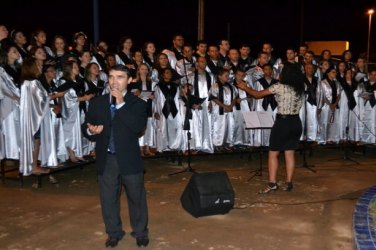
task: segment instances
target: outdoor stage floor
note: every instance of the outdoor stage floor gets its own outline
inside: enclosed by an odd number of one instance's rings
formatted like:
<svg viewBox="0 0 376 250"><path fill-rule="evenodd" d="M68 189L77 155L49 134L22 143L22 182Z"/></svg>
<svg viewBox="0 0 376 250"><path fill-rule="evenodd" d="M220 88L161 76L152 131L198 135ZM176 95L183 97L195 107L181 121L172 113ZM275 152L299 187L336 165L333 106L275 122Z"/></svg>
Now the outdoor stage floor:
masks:
<svg viewBox="0 0 376 250"><path fill-rule="evenodd" d="M176 250L205 249L209 250L226 249L232 250L265 249L354 249L352 225L354 206L359 196L365 191L376 184L376 171L375 156L351 153L350 157L360 162L360 166L348 161L341 160L342 152L338 149L319 148L307 159L309 164L315 164L316 174L304 168L297 168L295 172L294 190L290 193L279 190L268 195L260 195L256 193L264 187L267 181L266 158L265 153L263 175L247 180L253 175L249 171L259 168L259 159L256 153L249 162L247 155L214 155L193 157L191 166L199 172L218 171L226 171L229 177L235 192L235 208L225 215L218 215L198 218L194 218L181 207L180 197L190 178L192 173L185 173L173 176L167 175L183 168L162 158L145 160L146 168L145 182L148 194L150 243L148 249L169 249ZM31 188L36 177L26 177L24 187L20 187L18 181L10 180L0 186L0 249L24 250L29 249L48 250L52 249L71 250L88 250L105 249L104 244L106 237L99 204L95 165L88 165L81 169L73 169L56 173L59 185L49 184L45 177L42 189ZM130 233L125 195L122 200L122 215L124 228L127 234L115 249L138 249ZM285 174L284 164L279 170L279 181L283 182ZM298 165L303 161L301 155L297 153ZM337 157L338 161L327 161ZM279 162L283 163L282 155Z"/></svg>

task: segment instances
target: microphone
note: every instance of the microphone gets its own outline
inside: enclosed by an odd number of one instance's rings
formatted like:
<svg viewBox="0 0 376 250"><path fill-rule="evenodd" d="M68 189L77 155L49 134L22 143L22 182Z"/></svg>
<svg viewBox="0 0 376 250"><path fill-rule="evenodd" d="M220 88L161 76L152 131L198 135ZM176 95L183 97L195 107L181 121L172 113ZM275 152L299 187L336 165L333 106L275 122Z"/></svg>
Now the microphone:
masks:
<svg viewBox="0 0 376 250"><path fill-rule="evenodd" d="M115 97L111 95L110 98L111 107L115 107L116 105L116 97Z"/></svg>

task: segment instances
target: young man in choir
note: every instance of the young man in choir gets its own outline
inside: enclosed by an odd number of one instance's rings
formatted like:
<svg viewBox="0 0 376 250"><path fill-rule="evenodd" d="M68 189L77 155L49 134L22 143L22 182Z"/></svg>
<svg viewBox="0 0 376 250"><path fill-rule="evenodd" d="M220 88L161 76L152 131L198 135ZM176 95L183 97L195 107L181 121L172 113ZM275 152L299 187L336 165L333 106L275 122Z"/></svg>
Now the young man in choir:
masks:
<svg viewBox="0 0 376 250"><path fill-rule="evenodd" d="M195 51L194 55L196 58L201 57L205 57L207 56L206 52L207 54L207 42L203 40L199 40L197 43L196 47L196 51Z"/></svg>
<svg viewBox="0 0 376 250"><path fill-rule="evenodd" d="M262 67L263 71L263 76L255 82L254 87L255 85L255 90L260 91L267 89L279 81L273 77L273 68L270 64L266 64ZM273 117L275 120L277 111L276 107L278 106L273 94L260 99L255 100L254 106L256 111L264 111L273 113ZM254 130L254 141L255 145L267 146L269 141L270 134L270 130Z"/></svg>
<svg viewBox="0 0 376 250"><path fill-rule="evenodd" d="M228 52L230 49L230 44L228 40L224 39L223 39L219 41L218 45L219 49L219 53L220 59L223 64L224 65L228 58Z"/></svg>
<svg viewBox="0 0 376 250"><path fill-rule="evenodd" d="M246 72L248 70L252 67L252 62L253 64L254 59L250 56L251 50L250 46L247 44L242 44L239 48L240 57L239 60L240 68Z"/></svg>
<svg viewBox="0 0 376 250"><path fill-rule="evenodd" d="M249 77L250 78L252 83L254 83L264 76L263 67L264 65L268 64L268 54L264 52L260 52L258 55L257 64L246 72Z"/></svg>
<svg viewBox="0 0 376 250"><path fill-rule="evenodd" d="M306 125L306 137L307 141L315 141L317 133L317 98L318 78L314 76L314 72L315 68L313 64L305 64L304 67L305 76L304 80L306 93L305 96L306 100L303 105L302 109L304 120L302 120L303 124L303 129Z"/></svg>
<svg viewBox="0 0 376 250"><path fill-rule="evenodd" d="M173 45L172 48L168 49L164 49L162 52L168 56L168 59L172 68L175 69L176 63L179 59L180 60L184 58L183 51L182 53L184 42L184 38L182 35L178 34L177 34L173 36L173 40L172 41Z"/></svg>
<svg viewBox="0 0 376 250"><path fill-rule="evenodd" d="M240 56L238 50L234 48L231 48L229 51L228 55L228 59L225 64L224 68L228 69L230 74L230 81L231 83L234 79L235 71L241 67L239 61Z"/></svg>
<svg viewBox="0 0 376 250"><path fill-rule="evenodd" d="M186 43L183 47L183 52L184 58L177 61L176 66L176 70L179 75L182 76L181 83L184 84L188 82L188 80L194 72L195 70L196 57L194 56L193 55L193 49L191 45Z"/></svg>
<svg viewBox="0 0 376 250"><path fill-rule="evenodd" d="M238 87L239 84L243 83L247 86L251 86L244 70L240 68L235 70L234 79L232 84L237 90L238 94L238 98L233 110L235 122L234 135L234 145L242 147L243 146L249 146L253 145L253 130L246 130L245 125L244 117L243 116L243 112L250 111L250 101L246 92Z"/></svg>
<svg viewBox="0 0 376 250"><path fill-rule="evenodd" d="M281 59L276 57L273 55L272 54L273 50L274 50L271 44L272 43L264 43L262 46L262 52L266 53L268 60L268 64L272 65L276 71L281 63Z"/></svg>
<svg viewBox="0 0 376 250"><path fill-rule="evenodd" d="M195 111L197 116L193 116L192 121L192 126L191 130L195 132L191 134L195 137L194 140L195 144L194 146L197 150L208 153L213 153L214 151L212 140L212 133L211 128L212 124L210 112L211 110L211 104L209 100L209 91L211 87L214 82L214 75L206 71L207 62L205 57L198 57L196 64L196 70L193 75L191 75L189 82L192 87L192 95L198 98L204 99L201 105L201 109Z"/></svg>
<svg viewBox="0 0 376 250"><path fill-rule="evenodd" d="M211 72L214 76L217 76L219 69L221 69L222 68L224 64L220 59L219 51L218 46L214 45L209 45L207 55L208 55L207 64L207 71Z"/></svg>

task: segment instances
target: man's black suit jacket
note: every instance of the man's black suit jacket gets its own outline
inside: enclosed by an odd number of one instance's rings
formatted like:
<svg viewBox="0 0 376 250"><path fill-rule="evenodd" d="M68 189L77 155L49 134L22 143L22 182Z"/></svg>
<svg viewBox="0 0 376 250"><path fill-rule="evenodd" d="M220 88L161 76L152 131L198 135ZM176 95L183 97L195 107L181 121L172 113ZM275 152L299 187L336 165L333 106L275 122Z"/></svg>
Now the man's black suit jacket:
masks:
<svg viewBox="0 0 376 250"><path fill-rule="evenodd" d="M137 174L144 171L144 165L140 153L139 138L145 130L147 119L147 103L129 92L128 91L124 97L125 104L121 108L116 110L113 120L111 119L110 102L109 94L95 98L90 102L89 107L83 127L83 132L87 135L87 123L94 125L103 125L103 130L101 134L89 136L96 139L96 163L99 175L103 174L107 156L108 156L108 149L111 127L113 127L114 139L117 160L119 166L119 170L122 175L128 175Z"/></svg>

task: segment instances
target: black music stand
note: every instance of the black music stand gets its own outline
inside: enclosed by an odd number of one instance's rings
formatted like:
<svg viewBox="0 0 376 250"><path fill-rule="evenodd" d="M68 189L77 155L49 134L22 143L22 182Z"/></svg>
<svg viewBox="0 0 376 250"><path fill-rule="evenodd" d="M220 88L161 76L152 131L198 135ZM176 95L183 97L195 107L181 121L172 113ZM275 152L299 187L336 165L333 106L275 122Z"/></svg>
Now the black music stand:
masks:
<svg viewBox="0 0 376 250"><path fill-rule="evenodd" d="M259 162L259 168L255 170L251 170L250 173L255 173L247 180L249 181L255 177L256 176L262 176L262 172L263 170L262 165L263 151L263 147L265 147L264 136L264 130L267 129L271 129L274 123L274 118L273 120L272 112L262 111L256 112L258 111L252 111L248 112L244 112L243 115L246 125L246 129L250 129L254 130L259 129L261 130L261 138L259 150L260 161Z"/></svg>

